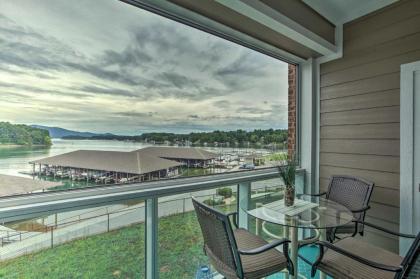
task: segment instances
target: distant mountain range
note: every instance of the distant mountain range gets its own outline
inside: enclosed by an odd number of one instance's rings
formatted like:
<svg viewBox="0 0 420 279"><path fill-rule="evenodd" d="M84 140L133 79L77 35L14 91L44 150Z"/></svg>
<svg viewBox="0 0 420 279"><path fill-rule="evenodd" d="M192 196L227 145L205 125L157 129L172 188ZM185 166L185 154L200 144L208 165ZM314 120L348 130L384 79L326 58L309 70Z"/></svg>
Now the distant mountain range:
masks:
<svg viewBox="0 0 420 279"><path fill-rule="evenodd" d="M58 127L53 127L38 125L31 125L31 127L47 130L48 130L51 138L61 138L71 136L71 137L75 137L88 138L96 136L113 136L113 134L108 133L102 134L87 132L82 132L70 130Z"/></svg>

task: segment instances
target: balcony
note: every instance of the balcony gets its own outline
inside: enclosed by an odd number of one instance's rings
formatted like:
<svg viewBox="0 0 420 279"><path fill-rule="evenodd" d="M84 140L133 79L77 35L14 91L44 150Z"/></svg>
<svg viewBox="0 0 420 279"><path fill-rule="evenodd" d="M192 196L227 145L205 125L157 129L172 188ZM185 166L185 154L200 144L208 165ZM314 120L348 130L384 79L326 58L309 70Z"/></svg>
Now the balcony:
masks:
<svg viewBox="0 0 420 279"><path fill-rule="evenodd" d="M420 151L418 142L420 138L419 88L420 80L420 3L415 0L393 1L340 1L258 1L122 0L133 9L143 9L217 36L269 56L289 63L289 152L299 154L300 168L296 176L296 194L316 194L328 189L331 177L338 175L354 176L375 183L366 217L368 223L386 228L384 233L366 227L364 233L348 239L360 241L359 245L371 245L397 257L411 252L418 257L417 243L402 236L419 234L420 228ZM238 226L271 242L280 236L303 243L316 234L322 239L319 227L293 229L294 235L286 233L285 227L297 227L289 224L283 226L262 219L254 212L265 204L283 200L284 186L277 168L259 168L252 170L173 179L179 172L155 170L153 175L145 176L140 171L132 177L123 177L127 183L86 188L15 195L0 198L0 278L195 278L201 266L210 266L211 278L222 278L203 252L203 237L192 203L192 197L223 212L238 211ZM310 277L311 267L322 250L308 245L303 247L291 246L290 253L295 260L300 255L310 262L300 259L294 267L299 269L299 274L290 275L284 270L267 278L271 279ZM111 154L94 167L86 165L76 170L89 169L99 171L116 156ZM94 71L68 62L73 70ZM419 260L413 257L412 270L419 269ZM123 181L114 171L112 181ZM136 164L134 169L140 169L140 161L129 159ZM325 278L325 274L317 271L316 278ZM364 272L354 277L370 278ZM88 172L80 180L90 179ZM51 163L38 161L39 165ZM331 244L318 242L319 246Z"/></svg>
<svg viewBox="0 0 420 279"><path fill-rule="evenodd" d="M2 245L0 252L2 271L6 278L11 274L19 278L42 277L44 273L53 278L61 276L70 277L79 274L89 274L94 278L127 278L154 278L159 274L160 278L193 278L200 265L209 265L208 261L202 252L202 238L191 200L192 196L225 211L238 210L238 200L249 200L254 204L260 201L278 200L283 194L283 184L278 177L278 171L275 167L256 171L247 171L190 178L182 178L166 181L146 182L135 184L97 187L87 190L78 190L17 196L2 199L2 203L0 215L3 221L3 230L0 238ZM256 220L249 217L245 211L239 209L239 223L257 231ZM304 191L304 170L299 170L296 187L300 192ZM217 188L231 189L225 196L218 195ZM45 260L49 262L47 270L42 267ZM32 265L24 265L30 258Z"/></svg>

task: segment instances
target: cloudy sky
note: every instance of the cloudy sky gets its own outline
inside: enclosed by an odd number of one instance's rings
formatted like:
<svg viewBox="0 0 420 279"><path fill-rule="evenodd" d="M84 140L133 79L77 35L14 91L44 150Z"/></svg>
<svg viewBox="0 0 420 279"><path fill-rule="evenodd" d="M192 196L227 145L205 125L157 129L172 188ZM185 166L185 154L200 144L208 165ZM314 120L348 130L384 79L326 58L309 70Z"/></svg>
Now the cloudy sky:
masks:
<svg viewBox="0 0 420 279"><path fill-rule="evenodd" d="M115 0L96 1L86 0L71 1L65 0L14 0L0 2L0 120L16 123L49 125L71 129L122 134L136 134L155 131L180 132L266 128L287 128L287 64L219 38L158 16Z"/></svg>

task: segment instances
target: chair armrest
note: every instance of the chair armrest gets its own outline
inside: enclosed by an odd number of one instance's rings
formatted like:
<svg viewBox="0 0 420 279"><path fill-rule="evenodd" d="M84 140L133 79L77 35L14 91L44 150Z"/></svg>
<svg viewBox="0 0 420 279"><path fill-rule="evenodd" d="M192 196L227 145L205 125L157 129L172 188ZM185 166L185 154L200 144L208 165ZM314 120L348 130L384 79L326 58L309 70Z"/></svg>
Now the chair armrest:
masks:
<svg viewBox="0 0 420 279"><path fill-rule="evenodd" d="M322 193L312 194L308 194L306 195L317 197L322 196L327 194L327 192L320 192Z"/></svg>
<svg viewBox="0 0 420 279"><path fill-rule="evenodd" d="M416 236L415 235L405 234L397 232L392 231L388 229L366 222L362 221L354 220L352 221L356 223L356 227L358 223L362 224L381 231L389 234L401 237L408 238L416 238Z"/></svg>
<svg viewBox="0 0 420 279"><path fill-rule="evenodd" d="M364 207L359 209L351 210L352 213L358 213L365 212L370 209L370 206L366 206Z"/></svg>
<svg viewBox="0 0 420 279"><path fill-rule="evenodd" d="M238 249L238 253L244 255L252 255L259 254L274 248L280 245L284 244L287 246L289 242L291 241L284 238L282 239L273 241L257 248L252 249L248 250L244 250Z"/></svg>
<svg viewBox="0 0 420 279"><path fill-rule="evenodd" d="M319 244L321 251L323 251L325 246L326 247L338 253L348 257L363 264L367 265L374 268L391 272L397 272L402 271L403 268L400 266L392 266L379 263L369 260L357 255L340 248L328 242L324 241L319 241L315 244ZM316 267L320 262L322 260L323 252L320 253L320 257L314 264Z"/></svg>
<svg viewBox="0 0 420 279"><path fill-rule="evenodd" d="M239 214L236 212L229 212L231 213L227 213L226 215L229 219L230 216L233 216L233 222L236 228L238 228L237 215Z"/></svg>

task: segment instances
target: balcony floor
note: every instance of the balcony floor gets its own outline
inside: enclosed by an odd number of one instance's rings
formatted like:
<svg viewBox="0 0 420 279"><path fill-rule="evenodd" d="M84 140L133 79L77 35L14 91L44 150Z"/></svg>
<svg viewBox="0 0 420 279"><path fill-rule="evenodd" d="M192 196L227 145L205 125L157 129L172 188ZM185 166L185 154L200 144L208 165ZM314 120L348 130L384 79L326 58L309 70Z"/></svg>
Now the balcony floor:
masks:
<svg viewBox="0 0 420 279"><path fill-rule="evenodd" d="M318 253L318 248L313 246L308 246L301 248L299 251L299 255L301 255L312 262L316 260ZM306 263L300 259L299 260L299 273L308 279L312 278L311 277L311 266ZM284 274L277 273L266 278L269 279L281 279L286 278ZM314 278L319 279L319 273L318 271L316 275ZM330 278L332 277L328 277L326 278Z"/></svg>

